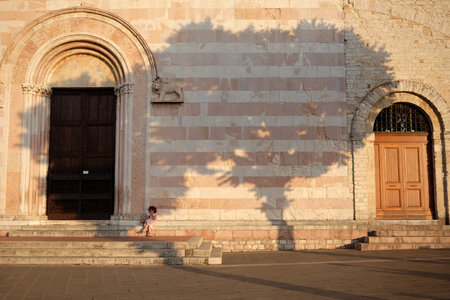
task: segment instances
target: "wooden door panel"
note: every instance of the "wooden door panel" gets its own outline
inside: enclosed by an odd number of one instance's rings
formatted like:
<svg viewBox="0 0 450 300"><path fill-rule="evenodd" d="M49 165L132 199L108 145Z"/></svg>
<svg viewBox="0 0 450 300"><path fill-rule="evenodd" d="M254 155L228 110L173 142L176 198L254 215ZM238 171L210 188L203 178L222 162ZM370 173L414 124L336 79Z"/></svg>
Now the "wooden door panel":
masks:
<svg viewBox="0 0 450 300"><path fill-rule="evenodd" d="M65 125L54 126L52 132L51 137L54 141L52 151L56 154L64 154L64 153L73 155L73 153L78 153L80 156L83 149L82 148L82 143L80 143L82 136L82 131L80 127L81 123L74 126L63 126Z"/></svg>
<svg viewBox="0 0 450 300"><path fill-rule="evenodd" d="M103 157L110 157L114 154L115 148L114 140L110 139L112 134L114 134L115 130L112 126L89 126L87 130L87 154L89 155L93 154L97 154ZM108 136L109 138L104 138Z"/></svg>
<svg viewBox="0 0 450 300"><path fill-rule="evenodd" d="M380 146L379 144L375 144L374 154L375 158L375 167L376 187L376 209L379 210L382 208L381 196L382 190L381 190L380 167Z"/></svg>
<svg viewBox="0 0 450 300"><path fill-rule="evenodd" d="M81 95L77 94L56 94L52 96L52 106L51 117L53 122L81 122L82 116L82 100Z"/></svg>
<svg viewBox="0 0 450 300"><path fill-rule="evenodd" d="M426 209L425 202L429 201L425 189L423 179L427 177L427 170L423 166L424 155L423 144L417 144L415 145L405 145L403 148L405 164L404 163L405 174L404 185L405 193L407 196L405 206L406 210Z"/></svg>
<svg viewBox="0 0 450 300"><path fill-rule="evenodd" d="M82 138L82 130L78 127L65 127L61 126L57 127L52 128L51 140L53 141L52 148L52 158L49 170L51 174L68 173L76 173L81 168L82 144L79 142Z"/></svg>
<svg viewBox="0 0 450 300"><path fill-rule="evenodd" d="M110 97L114 95L91 95L87 111L88 111L87 118L88 121L103 122L112 122L116 121L114 117L116 108L113 104Z"/></svg>
<svg viewBox="0 0 450 300"><path fill-rule="evenodd" d="M106 193L109 191L110 187L110 180L108 179L106 180L86 181L85 180L82 184L82 192L88 194L99 194Z"/></svg>
<svg viewBox="0 0 450 300"><path fill-rule="evenodd" d="M389 209L393 209L391 208L397 209L401 209L401 190L399 189L386 189L385 192L385 207Z"/></svg>
<svg viewBox="0 0 450 300"><path fill-rule="evenodd" d="M420 159L421 155L420 151L421 145L411 146L404 147L405 171L405 183L412 183L416 184L421 182L421 166Z"/></svg>
<svg viewBox="0 0 450 300"><path fill-rule="evenodd" d="M377 202L377 218L384 219L432 219L430 199L428 193L427 152L427 134L375 134L375 156L377 160L375 163L376 170Z"/></svg>
<svg viewBox="0 0 450 300"><path fill-rule="evenodd" d="M50 219L108 219L113 212L115 139L115 109L116 103L113 89L55 89L52 96L51 109L50 152L48 183L48 207L47 212Z"/></svg>
<svg viewBox="0 0 450 300"><path fill-rule="evenodd" d="M422 208L422 199L423 197L421 189L407 189L405 192L405 197L406 201L405 205L407 209L410 208L416 209L421 208Z"/></svg>
<svg viewBox="0 0 450 300"><path fill-rule="evenodd" d="M49 219L79 219L79 200L77 199L58 198L56 199L48 199L48 205L47 209L49 212Z"/></svg>
<svg viewBox="0 0 450 300"><path fill-rule="evenodd" d="M60 174L73 173L77 173L81 168L82 163L81 158L71 157L55 157L52 161L51 165L52 169L52 174Z"/></svg>
<svg viewBox="0 0 450 300"><path fill-rule="evenodd" d="M400 162L400 152L398 147L385 147L384 149L385 173L385 183L388 184L400 184L400 171L401 167Z"/></svg>
<svg viewBox="0 0 450 300"><path fill-rule="evenodd" d="M382 145L381 147L382 151L382 155L381 155L383 163L382 174L381 179L382 177L381 187L384 192L383 203L382 207L385 209L396 210L402 209L403 195L401 187L401 167L400 150L398 146L394 145Z"/></svg>
<svg viewBox="0 0 450 300"><path fill-rule="evenodd" d="M114 172L114 166L110 165L114 163L114 159L113 158L103 159L98 159L98 158L94 156L95 157L89 157L85 159L85 164L84 162L85 170L89 172L89 174L101 174L110 173Z"/></svg>
<svg viewBox="0 0 450 300"><path fill-rule="evenodd" d="M79 189L79 180L66 180L58 181L54 180L54 184L52 187L53 194L74 194L78 193Z"/></svg>

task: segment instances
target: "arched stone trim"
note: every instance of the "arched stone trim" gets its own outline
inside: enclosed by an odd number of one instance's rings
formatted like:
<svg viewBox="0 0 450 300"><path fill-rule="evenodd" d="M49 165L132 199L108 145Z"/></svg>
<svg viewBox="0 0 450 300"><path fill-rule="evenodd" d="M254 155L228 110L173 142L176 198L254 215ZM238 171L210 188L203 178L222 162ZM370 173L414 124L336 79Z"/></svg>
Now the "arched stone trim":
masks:
<svg viewBox="0 0 450 300"><path fill-rule="evenodd" d="M146 64L144 68L150 72L150 78L154 78L158 77L156 66L153 56L147 44L142 36L126 21L117 15L104 10L90 7L80 7L82 6L58 10L48 13L36 19L24 27L15 37L7 49L0 65L0 70L7 71L3 69L12 67L13 63L19 53L18 49L21 49L34 33L41 28L45 27L48 23L66 18L82 17L89 18L94 18L102 22L112 25L123 32L126 36L132 40L135 46L139 51L143 58L143 60ZM7 82L8 72L2 72L0 75L3 80L1 82Z"/></svg>
<svg viewBox="0 0 450 300"><path fill-rule="evenodd" d="M107 64L114 76L117 85L123 82L133 82L131 66L124 56L120 53L120 49L114 43L99 36L91 34L73 34L52 40L43 45L42 50L43 54L35 55L31 64L27 71L25 80L29 82L40 82L38 81L49 82L52 72L58 64L69 56L78 55L87 55L95 57Z"/></svg>
<svg viewBox="0 0 450 300"><path fill-rule="evenodd" d="M437 219L448 220L448 199L446 195L448 190L447 174L447 160L445 156L445 150L450 148L450 133L447 129L450 125L450 112L449 105L442 96L429 86L421 82L403 80L401 81L388 82L371 90L361 101L352 119L351 129L353 171L354 198L355 220L375 220L375 200L376 202L374 155L373 142L374 142L373 125L378 114L383 108L398 101L391 99L387 96L398 93L406 93L418 96L400 101L409 102L422 108L428 116L433 129L434 155L434 168L436 207Z"/></svg>
<svg viewBox="0 0 450 300"><path fill-rule="evenodd" d="M32 217L45 218L46 208L46 175L48 168L48 153L51 77L56 67L61 61L73 55L88 55L102 61L111 71L114 77L117 100L115 186L115 216L130 214L132 190L132 163L133 127L137 121L145 123L145 118L133 118L133 113L144 114L147 109L147 100L152 98L151 81L158 76L153 57L145 41L133 27L121 18L109 12L93 8L75 7L49 13L28 24L15 38L8 48L0 65L0 80L3 84L0 97L0 101L12 115L22 112L22 121L20 171L19 214L25 218ZM6 198L0 196L0 212L5 210ZM0 172L7 178L6 168L2 168ZM13 107L12 99L21 108ZM3 147L8 150L8 141ZM23 98L20 102L19 90Z"/></svg>
<svg viewBox="0 0 450 300"><path fill-rule="evenodd" d="M388 82L377 87L370 91L361 101L354 115L352 122L351 134L352 140L361 140L365 138L366 134L372 133L373 124L376 119L368 120L368 116L371 111L373 106L382 98L389 94L402 92L414 94L420 97L427 99L434 106L441 116L442 120L446 120L450 121L450 112L449 105L442 96L433 89L421 82L404 80L398 81Z"/></svg>

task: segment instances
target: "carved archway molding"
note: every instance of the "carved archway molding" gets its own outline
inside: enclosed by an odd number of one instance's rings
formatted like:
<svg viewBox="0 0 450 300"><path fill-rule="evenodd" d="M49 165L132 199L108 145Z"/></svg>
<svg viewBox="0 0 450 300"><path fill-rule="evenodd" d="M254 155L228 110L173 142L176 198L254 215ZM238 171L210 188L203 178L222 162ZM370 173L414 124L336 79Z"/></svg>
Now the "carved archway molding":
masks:
<svg viewBox="0 0 450 300"><path fill-rule="evenodd" d="M25 219L39 219L46 218L46 179L48 166L49 124L51 88L51 77L57 65L66 58L75 55L88 55L103 62L112 72L115 82L115 93L117 97L115 184L115 217L119 218L130 213L131 204L133 125L133 115L134 105L138 105L140 111L147 111L147 99L151 99L152 91L149 82L158 77L153 57L145 41L133 27L120 17L109 12L93 8L75 7L49 13L31 22L18 34L8 48L0 65L0 106L7 110L10 118L17 114L22 114L20 169L12 171L20 172L20 180L18 214ZM5 214L6 197L0 194L0 215ZM9 147L7 138L0 146L6 154ZM9 136L14 134L10 119L6 130ZM7 168L0 168L1 177L8 178ZM7 154L1 159L0 166L6 165ZM1 184L6 188L6 179Z"/></svg>
<svg viewBox="0 0 450 300"><path fill-rule="evenodd" d="M450 149L450 133L449 129L450 115L449 105L443 97L431 87L419 81L402 80L385 83L371 90L361 101L353 116L351 127L352 155L353 167L353 180L355 220L374 222L376 214L376 200L374 154L374 142L373 125L378 114L382 109L396 102L408 102L422 108L428 116L433 129L433 146L436 216L442 222L448 221L449 217L447 192L448 188L447 172L448 164L445 154L445 149ZM410 94L417 97L404 97L400 100L390 96L395 94Z"/></svg>

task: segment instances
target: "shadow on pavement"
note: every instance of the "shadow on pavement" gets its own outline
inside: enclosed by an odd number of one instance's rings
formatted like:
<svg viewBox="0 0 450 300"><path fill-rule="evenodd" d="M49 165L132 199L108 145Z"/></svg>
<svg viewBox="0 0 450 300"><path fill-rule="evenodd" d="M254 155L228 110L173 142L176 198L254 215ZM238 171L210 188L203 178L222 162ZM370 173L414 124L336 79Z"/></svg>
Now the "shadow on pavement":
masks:
<svg viewBox="0 0 450 300"><path fill-rule="evenodd" d="M331 263L331 265L335 265L341 267L348 267L357 268L361 270L365 270L373 272L380 272L386 274L386 273L393 274L403 275L416 276L446 281L450 281L450 277L445 274L441 273L435 273L408 269L406 270L397 269L395 270L387 268L379 267L370 267L366 265L362 266L360 265L348 264L338 263L340 264ZM415 262L421 262L419 261L414 261Z"/></svg>
<svg viewBox="0 0 450 300"><path fill-rule="evenodd" d="M211 276L216 277L243 282L261 285L265 287L272 287L280 289L288 290L314 295L328 297L334 299L353 299L357 298L364 299L369 299L378 300L383 298L359 295L351 293L329 290L324 289L293 284L283 282L279 282L270 280L251 277L243 276L244 275L227 274L214 271L203 268L183 267L179 269L187 272Z"/></svg>

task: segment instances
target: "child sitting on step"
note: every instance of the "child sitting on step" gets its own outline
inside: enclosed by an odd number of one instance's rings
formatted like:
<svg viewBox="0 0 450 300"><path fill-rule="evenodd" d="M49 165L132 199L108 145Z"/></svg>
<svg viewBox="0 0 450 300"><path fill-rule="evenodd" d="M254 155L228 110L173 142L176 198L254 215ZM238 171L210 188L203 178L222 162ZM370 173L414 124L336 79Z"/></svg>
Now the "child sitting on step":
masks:
<svg viewBox="0 0 450 300"><path fill-rule="evenodd" d="M148 208L147 219L145 220L143 232L146 232L146 236L151 236L151 231L153 230L153 226L156 222L157 214L157 209L155 206L151 206Z"/></svg>

